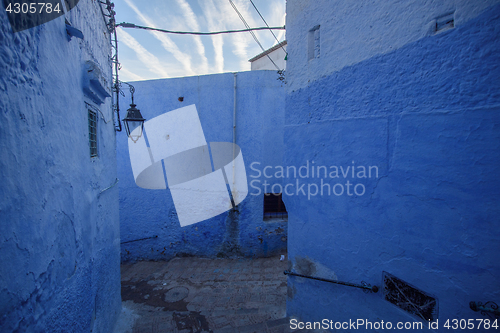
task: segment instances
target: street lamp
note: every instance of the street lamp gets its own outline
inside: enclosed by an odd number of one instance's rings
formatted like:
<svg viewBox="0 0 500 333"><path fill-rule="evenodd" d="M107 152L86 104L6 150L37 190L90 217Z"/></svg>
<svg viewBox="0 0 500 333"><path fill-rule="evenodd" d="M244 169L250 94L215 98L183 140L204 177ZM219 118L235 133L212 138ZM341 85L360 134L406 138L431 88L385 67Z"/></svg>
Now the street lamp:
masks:
<svg viewBox="0 0 500 333"><path fill-rule="evenodd" d="M136 104L134 102L134 96L135 88L131 85L125 82L121 82L127 84L130 88L132 102L129 109L128 108L126 116L123 120L126 132L129 138L131 138L135 143L142 136L143 130L143 125L145 120L142 116L140 110L136 108ZM140 127L138 131L136 129Z"/></svg>

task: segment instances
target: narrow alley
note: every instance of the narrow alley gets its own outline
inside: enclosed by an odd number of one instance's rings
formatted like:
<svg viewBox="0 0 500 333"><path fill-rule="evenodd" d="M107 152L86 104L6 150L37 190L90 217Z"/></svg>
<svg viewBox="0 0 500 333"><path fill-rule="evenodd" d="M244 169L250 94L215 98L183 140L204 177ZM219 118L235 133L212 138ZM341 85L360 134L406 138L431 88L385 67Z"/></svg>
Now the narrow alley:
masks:
<svg viewBox="0 0 500 333"><path fill-rule="evenodd" d="M122 313L115 332L145 333L160 332L197 333L208 332L219 333L256 332L261 333L290 332L288 318L286 318L286 296L287 290L286 277L283 273L287 264L286 260L280 261L280 256L255 259L210 259L191 257L178 257L166 262L143 261L122 265Z"/></svg>

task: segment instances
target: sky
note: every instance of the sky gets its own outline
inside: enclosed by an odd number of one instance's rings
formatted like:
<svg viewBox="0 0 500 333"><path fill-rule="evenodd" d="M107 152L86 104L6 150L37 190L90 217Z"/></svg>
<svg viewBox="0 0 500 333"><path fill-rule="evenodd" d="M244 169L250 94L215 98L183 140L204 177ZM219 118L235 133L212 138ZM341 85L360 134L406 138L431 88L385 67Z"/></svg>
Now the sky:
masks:
<svg viewBox="0 0 500 333"><path fill-rule="evenodd" d="M177 35L145 30L118 27L117 31L121 81L134 81L199 75L250 70L249 59L263 51L248 32L208 36ZM199 31L204 32L228 30L245 29L244 25L228 0L115 0L116 23L126 22L138 25L178 31ZM270 27L285 25L285 8L286 0L252 0ZM249 0L232 0L250 27L264 27L265 24ZM254 31L262 46L267 49L278 43L269 30ZM285 40L285 30L272 30L279 41Z"/></svg>

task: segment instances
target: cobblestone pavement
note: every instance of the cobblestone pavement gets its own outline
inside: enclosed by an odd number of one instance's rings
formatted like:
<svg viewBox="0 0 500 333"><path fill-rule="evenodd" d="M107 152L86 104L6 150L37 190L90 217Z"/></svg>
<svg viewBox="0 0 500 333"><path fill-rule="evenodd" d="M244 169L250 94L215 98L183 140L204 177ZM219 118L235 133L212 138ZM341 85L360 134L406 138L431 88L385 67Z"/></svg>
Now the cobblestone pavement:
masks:
<svg viewBox="0 0 500 333"><path fill-rule="evenodd" d="M156 332L201 333L209 332L218 333L266 333L289 332L288 320L285 316L286 306L286 276L282 273L287 267L286 260L281 261L279 256L259 259L210 259L187 257L173 259L167 262L154 262L146 261L122 265L122 291L123 311L115 333L145 333Z"/></svg>

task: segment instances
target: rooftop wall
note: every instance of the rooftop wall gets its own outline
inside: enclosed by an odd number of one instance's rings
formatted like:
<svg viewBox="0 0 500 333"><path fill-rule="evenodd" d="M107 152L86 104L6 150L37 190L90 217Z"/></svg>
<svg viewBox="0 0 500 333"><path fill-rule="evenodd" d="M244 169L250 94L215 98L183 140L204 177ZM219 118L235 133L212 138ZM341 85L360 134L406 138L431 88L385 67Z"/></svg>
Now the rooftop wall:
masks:
<svg viewBox="0 0 500 333"><path fill-rule="evenodd" d="M44 24L21 32L13 33L4 10L0 15L0 168L3 182L0 191L0 332L111 332L121 306L120 289L118 195L117 187L101 192L116 181L115 135L110 97L101 105L83 92L87 76L86 61L92 61L102 72L101 78L111 81L110 45L109 36L96 1L83 0L69 13ZM88 107L96 111L98 157L90 158ZM68 42L64 17L76 28L83 32L84 40L73 38Z"/></svg>
<svg viewBox="0 0 500 333"><path fill-rule="evenodd" d="M133 82L135 89L134 99L144 118L148 120L178 108L195 104L207 142L233 142L233 127L234 97L236 88L236 144L241 148L248 180L249 194L236 208L195 224L181 228L170 190L151 190L138 187L134 180L128 148L128 138L118 137L118 173L120 180L120 211L122 244L121 251L123 261L145 259L154 260L169 259L177 255L192 255L208 257L247 256L267 256L285 251L287 222L282 220L263 221L264 180L271 184L280 183L280 179L266 178L262 172L265 165L281 165L283 153L284 89L276 71L259 71L221 74L191 77ZM129 95L119 101L124 115L131 99ZM192 201L194 211L201 203ZM267 193L271 192L271 186L267 186ZM253 189L249 183L254 180Z"/></svg>
<svg viewBox="0 0 500 333"><path fill-rule="evenodd" d="M389 2L343 2L294 0L287 3L287 31L288 49L284 164L295 167L309 165L309 176L298 179L305 184L305 194L289 192L284 199L289 213L288 246L291 270L298 273L360 284L364 281L381 289L378 293L364 293L359 289L291 276L288 281L287 313L307 321L330 320L341 323L361 319L373 322L411 323L429 324L417 311L426 312L426 306L419 305L414 288L435 299L433 316L440 321L438 331L447 331L444 325L448 319L487 319L469 308L469 302L500 302L500 291L496 286L500 273L497 257L500 232L497 227L500 203L498 172L500 164L499 135L500 118L499 49L500 6L493 1ZM403 281L407 300L388 281L388 275ZM436 24L442 17L455 19L453 25L436 31ZM389 301L398 298L412 310L407 311ZM358 330L371 331L376 329L361 325ZM283 182L295 183L295 178Z"/></svg>
<svg viewBox="0 0 500 333"><path fill-rule="evenodd" d="M266 55L252 61L250 59L251 65L251 70L277 70L276 65L281 70L286 70L286 61L285 59L286 55L286 51L287 45L285 44L269 53Z"/></svg>

